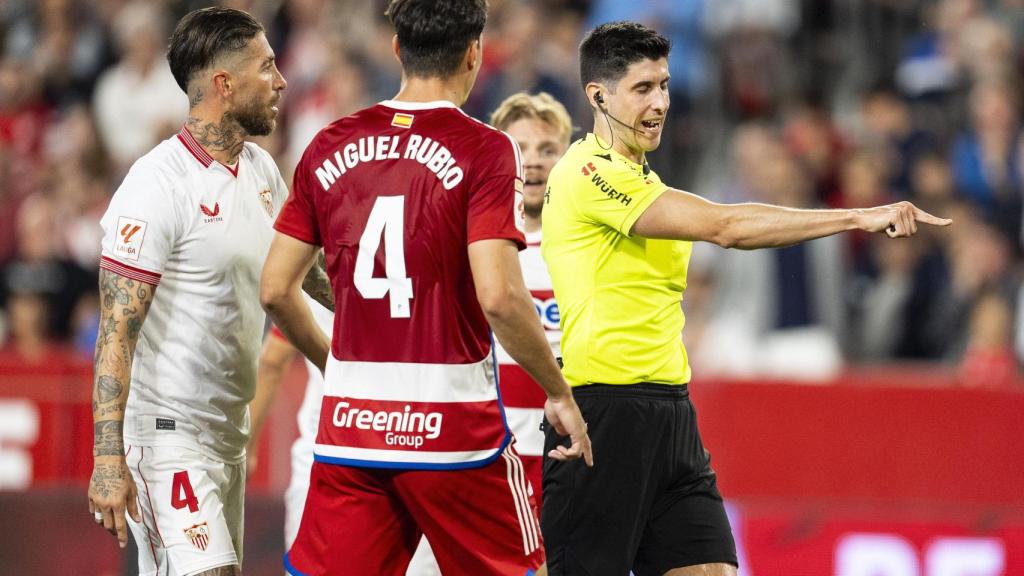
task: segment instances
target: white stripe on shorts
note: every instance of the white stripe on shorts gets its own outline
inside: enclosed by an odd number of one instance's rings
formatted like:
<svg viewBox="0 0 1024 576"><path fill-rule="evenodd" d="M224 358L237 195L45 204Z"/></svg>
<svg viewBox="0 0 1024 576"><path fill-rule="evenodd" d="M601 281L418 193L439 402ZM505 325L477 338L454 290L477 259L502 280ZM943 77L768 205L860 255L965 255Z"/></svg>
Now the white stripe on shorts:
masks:
<svg viewBox="0 0 1024 576"><path fill-rule="evenodd" d="M538 527L530 506L527 488L525 482L525 473L522 462L516 453L508 449L501 453L506 462L508 480L513 499L515 503L523 540L524 555L531 555L539 546Z"/></svg>

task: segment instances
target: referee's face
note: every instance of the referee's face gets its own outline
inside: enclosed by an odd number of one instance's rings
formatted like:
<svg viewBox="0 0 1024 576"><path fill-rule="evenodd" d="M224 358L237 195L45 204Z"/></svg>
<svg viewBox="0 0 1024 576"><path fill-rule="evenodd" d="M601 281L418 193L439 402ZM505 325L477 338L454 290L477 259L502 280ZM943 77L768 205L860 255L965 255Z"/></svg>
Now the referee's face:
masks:
<svg viewBox="0 0 1024 576"><path fill-rule="evenodd" d="M659 146L668 108L670 104L668 88L669 75L667 58L661 58L656 60L646 59L631 64L623 77L619 80L613 93L607 96L609 113L628 127L616 122L612 123L616 138L621 140L627 147L640 155L646 152L655 150Z"/></svg>

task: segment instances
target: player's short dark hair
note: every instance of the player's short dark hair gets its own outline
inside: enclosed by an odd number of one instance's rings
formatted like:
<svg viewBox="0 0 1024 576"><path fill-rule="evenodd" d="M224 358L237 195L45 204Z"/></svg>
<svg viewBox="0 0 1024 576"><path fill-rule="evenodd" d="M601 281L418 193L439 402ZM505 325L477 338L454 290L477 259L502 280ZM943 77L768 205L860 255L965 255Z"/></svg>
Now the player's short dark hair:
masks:
<svg viewBox="0 0 1024 576"><path fill-rule="evenodd" d="M395 28L400 48L399 56L404 70L408 75L416 77L449 77L455 73L471 42L480 38L486 22L487 10L487 0L391 0L385 13Z"/></svg>
<svg viewBox="0 0 1024 576"><path fill-rule="evenodd" d="M221 55L243 49L253 38L264 31L263 26L252 16L246 12L234 9L218 7L210 7L190 12L179 21L170 39L167 56L173 76L181 89L187 93L189 83L196 74L209 66Z"/></svg>
<svg viewBox="0 0 1024 576"><path fill-rule="evenodd" d="M653 29L635 22L619 21L599 25L585 36L579 47L580 71L581 82L584 87L591 82L602 82L615 83L624 76L629 66L645 59L656 60L667 57L671 48L671 42Z"/></svg>

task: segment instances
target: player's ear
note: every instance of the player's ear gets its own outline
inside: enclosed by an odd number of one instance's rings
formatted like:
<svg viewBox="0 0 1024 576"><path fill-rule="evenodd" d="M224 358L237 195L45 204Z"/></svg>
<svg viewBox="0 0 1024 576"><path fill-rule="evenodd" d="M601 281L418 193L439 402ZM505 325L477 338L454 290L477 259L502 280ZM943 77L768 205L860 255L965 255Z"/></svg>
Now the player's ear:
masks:
<svg viewBox="0 0 1024 576"><path fill-rule="evenodd" d="M393 54L397 61L401 64L400 53L400 46L398 40L397 34L393 35L391 43Z"/></svg>
<svg viewBox="0 0 1024 576"><path fill-rule="evenodd" d="M585 91L588 101L592 108L599 109L603 108L606 104L606 90L602 84L595 82L590 82L585 86Z"/></svg>
<svg viewBox="0 0 1024 576"><path fill-rule="evenodd" d="M467 50L465 60L465 68L467 71L471 71L475 69L480 65L482 53L482 40L479 38L469 43Z"/></svg>
<svg viewBox="0 0 1024 576"><path fill-rule="evenodd" d="M229 97L232 92L233 86L233 80L230 73L223 69L220 69L213 72L211 82L216 93L225 98Z"/></svg>

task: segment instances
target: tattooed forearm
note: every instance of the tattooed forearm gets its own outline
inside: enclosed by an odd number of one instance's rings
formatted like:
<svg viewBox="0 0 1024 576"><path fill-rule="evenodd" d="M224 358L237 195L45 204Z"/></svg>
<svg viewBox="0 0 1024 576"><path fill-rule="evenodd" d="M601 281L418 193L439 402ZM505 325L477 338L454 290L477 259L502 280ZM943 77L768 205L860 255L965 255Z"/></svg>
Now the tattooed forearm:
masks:
<svg viewBox="0 0 1024 576"><path fill-rule="evenodd" d="M229 114L224 114L219 123L205 122L195 117L189 116L186 122L187 127L197 141L201 145L216 158L216 153L223 152L227 155L227 163L232 165L241 152L244 144L245 132L236 119Z"/></svg>
<svg viewBox="0 0 1024 576"><path fill-rule="evenodd" d="M113 414L123 413L126 403L125 386L117 379L112 376L104 374L100 374L96 378L94 398L92 405L93 413L95 419Z"/></svg>
<svg viewBox="0 0 1024 576"><path fill-rule="evenodd" d="M100 270L100 282L101 319L94 358L94 383L92 399L94 426L94 456L124 456L123 434L123 419L128 397L132 358L145 317L153 298L155 287L129 279L106 270Z"/></svg>
<svg viewBox="0 0 1024 576"><path fill-rule="evenodd" d="M119 456L124 454L123 435L123 424L121 420L105 420L94 423L94 439L93 456Z"/></svg>
<svg viewBox="0 0 1024 576"><path fill-rule="evenodd" d="M102 497L107 497L117 493L125 482L130 482L131 480L126 467L118 464L95 464L92 476L90 480L90 491Z"/></svg>
<svg viewBox="0 0 1024 576"><path fill-rule="evenodd" d="M125 386L115 378L109 375L99 375L96 380L96 395L98 403L107 403L121 396Z"/></svg>
<svg viewBox="0 0 1024 576"><path fill-rule="evenodd" d="M321 251L318 256L317 262L312 266L303 281L303 290L312 298L329 310L334 311L335 307L334 297L329 278L326 272L326 264L323 251Z"/></svg>

